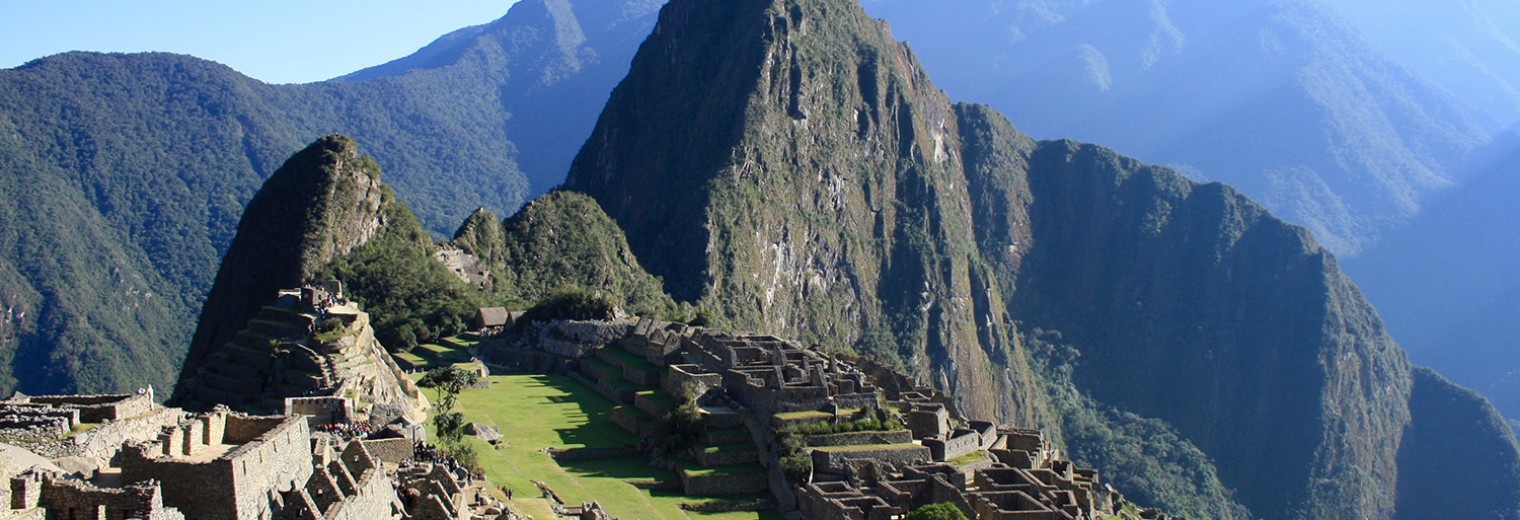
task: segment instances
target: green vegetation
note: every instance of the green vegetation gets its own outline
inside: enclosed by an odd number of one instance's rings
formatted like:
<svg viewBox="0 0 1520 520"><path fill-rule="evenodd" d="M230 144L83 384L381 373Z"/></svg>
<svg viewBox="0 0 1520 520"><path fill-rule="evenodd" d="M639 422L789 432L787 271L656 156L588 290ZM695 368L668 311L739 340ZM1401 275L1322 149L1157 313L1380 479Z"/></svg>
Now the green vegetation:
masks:
<svg viewBox="0 0 1520 520"><path fill-rule="evenodd" d="M524 324L534 321L561 320L589 320L608 319L612 317L617 304L606 296L580 286L563 286L558 289L546 293L538 303L528 309L519 323Z"/></svg>
<svg viewBox="0 0 1520 520"><path fill-rule="evenodd" d="M320 323L316 334L313 339L319 343L329 343L338 339L346 335L347 331L343 321L337 318L327 318Z"/></svg>
<svg viewBox="0 0 1520 520"><path fill-rule="evenodd" d="M613 306L622 306L632 314L682 320L688 319L689 308L677 305L663 290L661 281L645 272L634 257L623 231L601 209L593 199L577 193L556 191L535 199L500 225L500 254L504 261L498 268L497 298L547 305L546 315L567 317L606 315ZM490 231L490 224L472 215L472 220L461 227L455 244L466 250L481 250L489 256L495 255L498 231Z"/></svg>
<svg viewBox="0 0 1520 520"><path fill-rule="evenodd" d="M777 433L786 434L813 435L826 435L839 433L860 432L887 431L901 427L901 425L888 424L873 418L863 418L844 422L813 422L789 425L779 429Z"/></svg>
<svg viewBox="0 0 1520 520"><path fill-rule="evenodd" d="M960 466L982 461L988 458L986 451L978 450L955 458L947 460L946 463L955 466Z"/></svg>
<svg viewBox="0 0 1520 520"><path fill-rule="evenodd" d="M477 310L486 299L477 290L464 284L431 256L433 245L405 205L396 200L388 207L384 227L378 236L346 255L338 258L317 275L321 279L336 279L344 281L348 292L371 316L377 337L386 347L399 351L411 350L420 343L429 343L467 331Z"/></svg>
<svg viewBox="0 0 1520 520"><path fill-rule="evenodd" d="M1047 391L1053 408L1062 421L1059 426L1069 458L1081 466L1099 468L1104 479L1133 502L1160 507L1169 512L1190 518L1245 519L1254 517L1235 499L1235 492L1222 483L1212 460L1195 445L1179 435L1174 427L1155 419L1145 418L1104 405L1079 390L1073 380L1078 351L1060 343L1058 334L1037 331L1023 335L1033 354L1032 359L1039 372L1047 375Z"/></svg>
<svg viewBox="0 0 1520 520"><path fill-rule="evenodd" d="M781 471L788 481L799 485L807 482L811 475L813 469L811 456L806 451L793 451L783 455L780 459L780 463Z"/></svg>
<svg viewBox="0 0 1520 520"><path fill-rule="evenodd" d="M417 382L418 386L434 389L439 394L435 404L433 420L434 431L442 449L466 468L476 468L478 464L478 453L474 447L463 442L465 419L463 414L454 410L458 400L458 394L464 389L477 383L480 377L474 372L454 366L435 368L427 372Z"/></svg>
<svg viewBox="0 0 1520 520"><path fill-rule="evenodd" d="M490 389L467 388L460 392L457 409L470 421L498 427L504 438L494 447L470 436L463 441L478 450L480 463L492 481L515 489L514 504L539 514L548 514L548 507L541 504L531 480L544 481L571 504L596 500L619 518L732 520L755 519L758 513L698 513L680 510L681 503L724 503L749 501L757 497L694 498L681 496L678 492L642 489L637 486L678 480L676 473L649 467L647 456L559 463L539 450L543 448L612 448L633 445L639 440L611 422L613 402L563 375L490 375ZM762 512L758 518L772 520L779 518L774 512Z"/></svg>
<svg viewBox="0 0 1520 520"><path fill-rule="evenodd" d="M686 392L662 419L659 440L659 451L667 456L689 458L693 455L691 451L697 447L697 441L703 431L701 411L696 402L696 395L688 388Z"/></svg>
<svg viewBox="0 0 1520 520"><path fill-rule="evenodd" d="M967 518L963 512L953 504L947 503L937 503L923 506L911 511L907 516L906 520L966 520Z"/></svg>

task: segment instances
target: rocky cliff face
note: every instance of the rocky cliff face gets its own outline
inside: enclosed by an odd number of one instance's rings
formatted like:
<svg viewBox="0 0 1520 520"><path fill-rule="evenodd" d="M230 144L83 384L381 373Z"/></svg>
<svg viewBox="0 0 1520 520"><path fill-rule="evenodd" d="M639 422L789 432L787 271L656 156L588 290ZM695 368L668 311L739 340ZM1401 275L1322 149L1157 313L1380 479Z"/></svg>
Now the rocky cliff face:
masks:
<svg viewBox="0 0 1520 520"><path fill-rule="evenodd" d="M359 155L356 144L345 136L326 136L290 158L251 200L202 310L201 319L180 376L181 384L194 375L210 353L229 341L281 289L299 287L324 266L376 236L384 225L387 206L394 202L394 195L379 182L379 167L368 157Z"/></svg>
<svg viewBox="0 0 1520 520"><path fill-rule="evenodd" d="M1283 223L1222 184L1200 185L1096 147L1069 142L1033 142L988 108L953 104L931 84L909 50L851 2L840 0L676 0L666 7L572 168L565 187L592 195L626 231L635 254L677 299L697 302L732 327L782 335L893 359L956 397L968 414L1023 425L1055 427L1017 325L1059 332L1081 353L1074 376L1078 389L1106 406L1164 422L1217 463L1219 479L1258 518L1388 518L1399 508L1435 498L1429 490L1400 488L1401 476L1427 470L1395 459L1407 430L1430 427L1429 419L1411 415L1412 370L1357 290L1304 230ZM1488 431L1452 433L1452 442L1496 442L1507 434ZM1502 512L1514 506L1494 497L1471 507ZM1505 478L1486 469L1472 479ZM1462 402L1468 411L1484 410L1482 402Z"/></svg>
<svg viewBox="0 0 1520 520"><path fill-rule="evenodd" d="M1223 482L1236 488L1240 501L1264 517L1386 517L1392 510L1397 469L1393 455L1409 422L1410 368L1356 288L1339 272L1331 255L1315 244L1304 229L1285 224L1223 184L1196 185L1169 171L1146 166L1098 147L1062 141L1042 143L1030 158L1032 246L1022 266L1014 315L1034 325L1059 330L1084 353L1076 379L1094 398L1173 425L1215 459Z"/></svg>
<svg viewBox="0 0 1520 520"><path fill-rule="evenodd" d="M834 347L851 347L897 359L949 389L975 417L997 415L1025 423L1041 422L1039 403L1018 401L1032 380L1009 333L995 271L982 260L974 232L976 210L969 195L958 110L929 81L908 49L892 39L886 27L847 2L745 2L677 2L667 5L654 35L645 43L571 171L565 187L591 194L627 232L635 252L653 274L663 276L672 295L717 311L731 326L772 332Z"/></svg>

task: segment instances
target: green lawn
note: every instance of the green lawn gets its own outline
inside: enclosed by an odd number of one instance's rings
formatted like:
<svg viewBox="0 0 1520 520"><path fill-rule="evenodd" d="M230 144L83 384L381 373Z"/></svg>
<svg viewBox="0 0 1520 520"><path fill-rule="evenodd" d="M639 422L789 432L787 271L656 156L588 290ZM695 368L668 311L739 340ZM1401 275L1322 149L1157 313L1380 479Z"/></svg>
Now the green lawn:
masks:
<svg viewBox="0 0 1520 520"><path fill-rule="evenodd" d="M600 348L615 358L620 360L623 366L635 368L647 372L657 371L660 368L651 363L641 356L634 354L623 349L621 347L609 345Z"/></svg>
<svg viewBox="0 0 1520 520"><path fill-rule="evenodd" d="M394 357L404 361L412 367L425 370L435 368L449 364L458 364L471 362L472 357L466 348L478 341L468 340L457 337L440 339L440 344L420 344L410 352L395 354Z"/></svg>
<svg viewBox="0 0 1520 520"><path fill-rule="evenodd" d="M781 421L790 423L805 422L824 421L833 419L834 415L823 411L801 411L799 412L788 412L775 414L775 418Z"/></svg>
<svg viewBox="0 0 1520 520"><path fill-rule="evenodd" d="M977 450L970 453L946 461L946 463L955 466L959 466L982 461L987 459L987 451Z"/></svg>
<svg viewBox="0 0 1520 520"><path fill-rule="evenodd" d="M542 448L613 447L634 444L638 439L610 421L614 403L566 376L529 374L492 375L490 389L466 389L460 396L460 409L469 420L499 427L504 437L498 449L467 436L481 454L481 461L491 481L513 487L516 501L538 496L530 480L544 481L570 504L597 500L614 515L625 520L650 519L731 519L780 518L774 512L712 514L681 511L678 504L708 502L725 499L687 498L674 491L653 491L637 488L633 483L679 480L675 473L648 467L644 456L595 461L558 463L542 452ZM523 508L530 512L542 510L542 506Z"/></svg>

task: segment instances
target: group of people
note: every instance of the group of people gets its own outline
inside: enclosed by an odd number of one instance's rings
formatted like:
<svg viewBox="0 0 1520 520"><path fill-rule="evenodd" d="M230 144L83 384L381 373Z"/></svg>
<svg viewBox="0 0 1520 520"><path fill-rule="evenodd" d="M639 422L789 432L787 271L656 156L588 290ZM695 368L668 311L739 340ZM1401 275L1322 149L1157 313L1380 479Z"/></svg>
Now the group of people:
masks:
<svg viewBox="0 0 1520 520"><path fill-rule="evenodd" d="M412 459L402 462L402 468L409 467L411 462L420 463L431 463L437 465L441 465L446 468L459 479L466 482L471 482L476 478L483 478L483 476L476 475L470 470L436 446L423 442L414 442Z"/></svg>
<svg viewBox="0 0 1520 520"><path fill-rule="evenodd" d="M345 440L360 439L367 439L373 433L371 427L366 423L331 423L322 425L318 429L319 431L335 435Z"/></svg>

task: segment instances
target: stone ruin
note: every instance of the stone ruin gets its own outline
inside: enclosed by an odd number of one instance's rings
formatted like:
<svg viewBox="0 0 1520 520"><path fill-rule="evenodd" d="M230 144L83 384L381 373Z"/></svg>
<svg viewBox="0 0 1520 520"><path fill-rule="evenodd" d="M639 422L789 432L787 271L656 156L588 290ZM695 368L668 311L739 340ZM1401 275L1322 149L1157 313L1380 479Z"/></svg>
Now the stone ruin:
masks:
<svg viewBox="0 0 1520 520"><path fill-rule="evenodd" d="M773 336L729 334L683 324L643 319L583 322L563 321L527 324L524 333L481 350L490 362L547 354L572 361L538 365L567 367L571 376L619 403L612 417L622 427L645 438L658 435L660 419L689 395L697 401L704 430L693 452L698 467L672 466L680 474L683 494L696 496L744 494L770 490L781 509L799 511L804 518L892 519L931 503L951 502L970 518L1069 519L1105 518L1117 514L1125 500L1111 488L1099 483L1097 470L1077 468L1052 448L1039 431L1014 429L963 417L954 400L879 362L830 354ZM820 432L799 435L814 469L804 483L789 482L780 470L779 432ZM885 425L881 430L832 432L828 426L864 421Z"/></svg>
<svg viewBox="0 0 1520 520"><path fill-rule="evenodd" d="M12 424L47 424L46 433L56 433L60 416L71 429L82 424L100 423L94 429L75 433L70 439L86 436L113 441L112 447L90 455L97 464L64 469L51 462L83 458L76 449L53 461L15 447L0 461L0 520L92 519L96 520L265 519L338 520L511 518L502 508L487 518L476 514L457 475L437 464L412 463L413 439L349 440L311 430L313 425L339 418L352 404L310 399L292 401L292 415L256 416L232 412L224 407L194 415L154 404L146 395L107 396L50 396L13 399L0 403ZM16 437L13 427L0 436L34 449L42 439L33 435L43 430L27 428L28 437Z"/></svg>
<svg viewBox="0 0 1520 520"><path fill-rule="evenodd" d="M208 355L205 364L180 388L181 405L190 410L206 410L218 404L249 413L280 413L288 398L350 396L358 401L360 411L375 407L398 409L413 423L423 421L428 400L374 337L369 315L343 297L340 283L331 281L315 286L278 291L274 303L263 307L233 339Z"/></svg>

